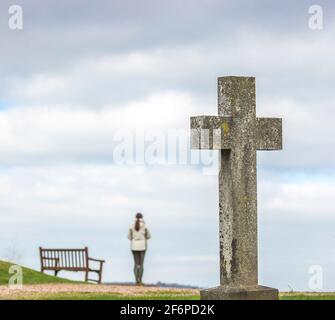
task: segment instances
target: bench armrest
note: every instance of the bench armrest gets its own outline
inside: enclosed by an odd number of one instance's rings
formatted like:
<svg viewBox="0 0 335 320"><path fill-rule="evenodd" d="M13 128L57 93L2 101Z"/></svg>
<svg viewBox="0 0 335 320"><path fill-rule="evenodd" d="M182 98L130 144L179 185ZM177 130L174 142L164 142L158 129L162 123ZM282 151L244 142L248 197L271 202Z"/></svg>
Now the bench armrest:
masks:
<svg viewBox="0 0 335 320"><path fill-rule="evenodd" d="M87 259L93 261L98 262L105 263L105 260L96 259L92 258L89 258Z"/></svg>

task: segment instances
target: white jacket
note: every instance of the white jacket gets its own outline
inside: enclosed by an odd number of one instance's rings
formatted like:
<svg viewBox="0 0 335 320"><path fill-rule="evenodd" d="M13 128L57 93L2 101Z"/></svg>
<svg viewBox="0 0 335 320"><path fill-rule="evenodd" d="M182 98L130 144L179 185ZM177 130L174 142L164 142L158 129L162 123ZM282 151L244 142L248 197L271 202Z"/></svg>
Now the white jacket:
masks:
<svg viewBox="0 0 335 320"><path fill-rule="evenodd" d="M131 240L131 250L136 251L145 251L147 248L147 240L151 238L151 235L148 229L145 225L144 219L140 219L140 227L139 231L135 230L135 226L136 220L135 220L134 224L130 226L128 233L128 239Z"/></svg>

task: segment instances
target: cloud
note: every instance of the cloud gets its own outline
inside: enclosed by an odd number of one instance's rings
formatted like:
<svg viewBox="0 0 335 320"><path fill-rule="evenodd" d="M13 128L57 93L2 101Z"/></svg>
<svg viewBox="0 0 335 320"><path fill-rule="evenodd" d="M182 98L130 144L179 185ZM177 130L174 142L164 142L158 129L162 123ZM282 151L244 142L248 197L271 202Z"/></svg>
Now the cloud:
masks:
<svg viewBox="0 0 335 320"><path fill-rule="evenodd" d="M116 51L98 52L89 56L82 54L77 57L66 70L47 68L43 70L36 68L27 75L15 71L3 76L4 84L1 89L6 100L12 100L29 104L48 104L57 103L87 106L94 108L142 98L155 92L166 91L183 91L205 100L205 105L214 102L213 109L215 105L215 94L216 77L231 74L256 76L260 87L259 97L271 98L275 101L282 98L297 99L308 105L321 101L328 101L333 96L322 83L324 79L334 81L334 70L332 60L335 50L332 40L334 26L329 26L328 32L320 33L317 37L312 33L301 34L298 39L294 33L276 38L270 33L252 33L246 30L241 30L236 38L227 40L222 43L211 42L207 43L142 49L136 48L120 53ZM209 98L210 90L213 98ZM316 91L323 94L315 95Z"/></svg>
<svg viewBox="0 0 335 320"><path fill-rule="evenodd" d="M328 176L314 177L311 175L301 181L297 181L298 177L294 175L289 179L271 181L271 179L266 179L263 175L259 188L260 199L259 206L261 211L267 212L293 219L307 218L314 217L333 216L335 211L335 201L333 196L335 191L334 173L328 173Z"/></svg>
<svg viewBox="0 0 335 320"><path fill-rule="evenodd" d="M125 158L134 159L139 150L144 150L149 153L148 146L154 142L158 150L162 150L159 162L166 161L169 155L172 159L179 148L190 161L189 148L189 120L190 116L203 113L201 104L193 97L186 93L170 92L151 95L142 101L135 101L116 107L105 107L97 110L76 106L52 105L47 107L39 106L28 107L24 106L3 110L0 114L0 147L2 151L0 157L2 164L25 164L42 163L48 161L55 163L77 161L115 161L116 147L125 144L129 153ZM321 113L318 109L306 107L298 101L290 100L281 100L274 102L264 99L260 104L258 116L275 116L283 118L283 151L277 152L258 152L260 167L264 166L276 168L310 168L314 166L323 166L331 168L334 161L335 154L332 150L335 145L332 122L333 109L327 104L319 104L320 108L328 111ZM181 138L185 143L179 146L169 144L169 134L178 136L179 129ZM271 103L271 111L266 107Z"/></svg>
<svg viewBox="0 0 335 320"><path fill-rule="evenodd" d="M197 218L201 211L200 207L195 210L189 211L187 203L183 200L187 199L191 200L192 196L200 193L196 189L196 184L205 184L212 185L216 181L215 177L205 176L190 168L170 166L153 168L144 172L141 168L135 167L108 165L82 165L78 164L64 166L14 167L2 173L0 183L0 192L2 211L2 221L5 222L7 218L11 220L15 217L20 221L20 219L30 218L33 224L43 221L48 224L51 219L67 220L69 212L74 217L94 219L99 215L103 219L115 219L118 215L121 219L129 209L135 206L151 213L153 220L155 224L162 220L166 220L168 224L172 224L180 216ZM175 202L171 202L170 195L163 198L159 194L173 195ZM170 179L165 175L173 174ZM133 183L141 180L141 184ZM93 218L91 212L96 212ZM183 190L182 194L178 194Z"/></svg>
<svg viewBox="0 0 335 320"><path fill-rule="evenodd" d="M43 158L53 162L66 161L73 159L105 158L104 161L112 158L115 146L120 143L120 138L126 137L126 133L131 135L132 143L136 147L136 133L143 133L143 141L156 132L165 135L169 129L183 129L187 142L189 131L189 117L197 106L190 95L178 93L168 92L150 96L142 101L136 101L114 108L107 108L96 110L74 107L67 108L61 105L49 107L37 106L28 108L24 106L5 110L0 113L0 144L2 151L0 158L3 164L42 162Z"/></svg>

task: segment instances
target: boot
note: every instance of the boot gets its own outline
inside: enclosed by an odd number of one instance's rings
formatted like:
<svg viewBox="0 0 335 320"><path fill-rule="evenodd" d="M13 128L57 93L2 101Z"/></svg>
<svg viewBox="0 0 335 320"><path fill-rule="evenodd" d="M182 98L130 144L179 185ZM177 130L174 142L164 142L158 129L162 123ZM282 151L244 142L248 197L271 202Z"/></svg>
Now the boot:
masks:
<svg viewBox="0 0 335 320"><path fill-rule="evenodd" d="M135 283L138 284L138 269L136 265L135 264L134 269Z"/></svg>
<svg viewBox="0 0 335 320"><path fill-rule="evenodd" d="M139 281L140 285L143 285L142 279L144 271L144 270L143 266L140 266L139 271Z"/></svg>
<svg viewBox="0 0 335 320"><path fill-rule="evenodd" d="M137 264L134 268L135 277L136 283L136 285L139 285L140 283L140 266L138 265Z"/></svg>

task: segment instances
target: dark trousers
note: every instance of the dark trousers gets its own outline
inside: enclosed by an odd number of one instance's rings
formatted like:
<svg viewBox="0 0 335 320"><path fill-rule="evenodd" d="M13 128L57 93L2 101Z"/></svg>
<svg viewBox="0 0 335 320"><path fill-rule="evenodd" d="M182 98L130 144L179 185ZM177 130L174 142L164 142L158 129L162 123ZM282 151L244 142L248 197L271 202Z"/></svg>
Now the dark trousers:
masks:
<svg viewBox="0 0 335 320"><path fill-rule="evenodd" d="M134 271L135 279L137 284L142 283L142 280L144 268L143 269L145 255L146 251L132 251L134 259Z"/></svg>

